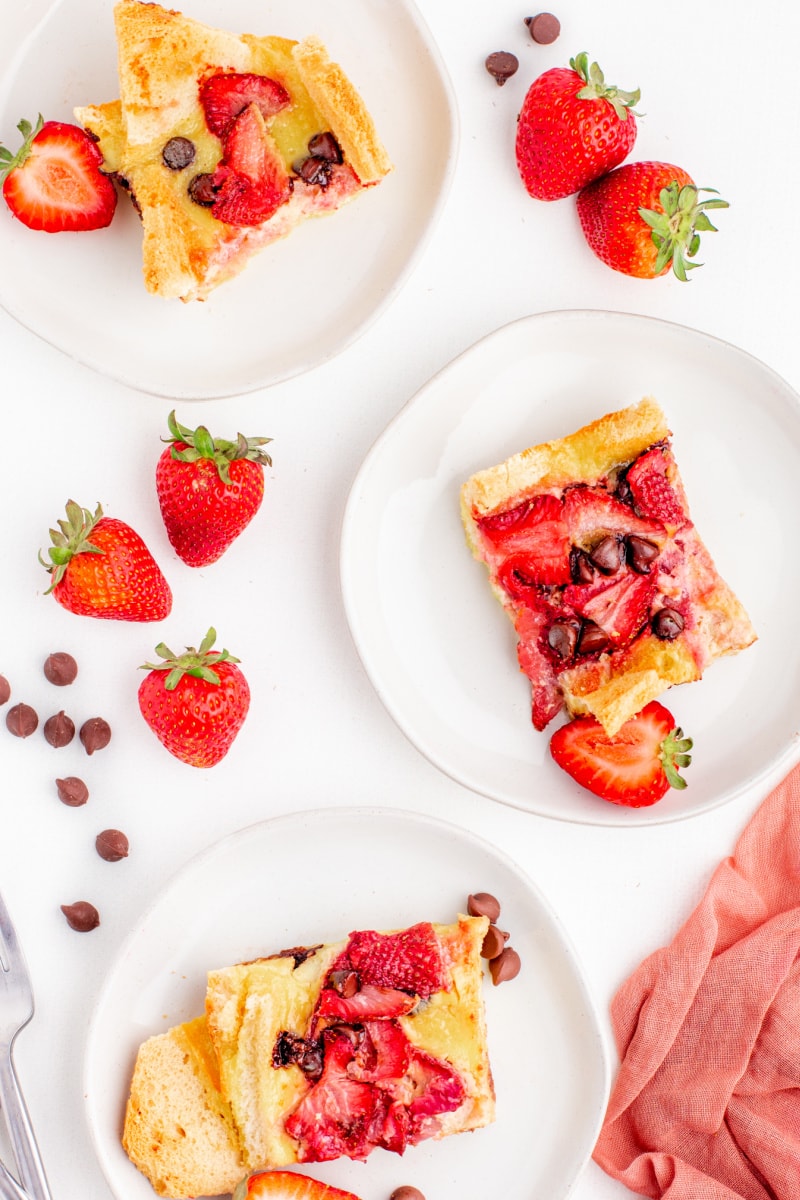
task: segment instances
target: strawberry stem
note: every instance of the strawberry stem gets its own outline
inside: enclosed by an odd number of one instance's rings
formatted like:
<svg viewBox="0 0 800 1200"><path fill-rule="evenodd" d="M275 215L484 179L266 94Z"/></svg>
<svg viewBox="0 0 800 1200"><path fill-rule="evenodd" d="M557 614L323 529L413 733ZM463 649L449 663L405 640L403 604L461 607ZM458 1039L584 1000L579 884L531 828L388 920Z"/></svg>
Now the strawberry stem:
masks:
<svg viewBox="0 0 800 1200"><path fill-rule="evenodd" d="M218 685L220 681L219 674L213 670L214 665L222 662L239 663L239 659L231 655L226 649L215 651L211 649L216 639L216 631L211 626L200 644L199 648L187 647L183 654L177 655L164 643L159 643L155 648L155 652L164 661L156 663L144 663L140 669L168 672L165 682L165 688L170 691L174 691L184 674L204 680L213 685Z"/></svg>
<svg viewBox="0 0 800 1200"><path fill-rule="evenodd" d="M35 126L25 119L20 120L17 127L23 138L23 142L16 155L0 144L0 182L13 170L22 166L30 155L33 141L43 127L44 122L40 113Z"/></svg>
<svg viewBox="0 0 800 1200"><path fill-rule="evenodd" d="M213 461L223 482L230 484L229 469L232 461L245 460L264 465L272 465L271 456L260 448L273 440L261 437L247 438L239 432L236 442L224 439L214 439L203 424L194 430L179 424L174 409L168 416L168 425L171 437L162 440L171 444L171 455L174 460L186 463L192 463L202 459ZM182 443L184 448L178 448L177 443Z"/></svg>
<svg viewBox="0 0 800 1200"><path fill-rule="evenodd" d="M94 515L87 509L81 508L74 500L69 500L66 505L66 518L57 522L59 529L49 529L52 545L48 549L49 563L44 560L40 551L38 557L40 563L47 568L52 577L52 582L45 594L50 594L63 577L68 564L74 556L83 553L104 554L103 550L94 545L89 539L94 528L103 515L102 507L98 502Z"/></svg>
<svg viewBox="0 0 800 1200"><path fill-rule="evenodd" d="M652 240L658 251L654 271L657 276L671 263L673 271L677 278L684 282L688 281L688 271L703 264L687 261L693 258L700 247L700 232L717 231L707 214L707 210L730 207L727 201L720 199L715 189L698 188L689 183L680 188L677 179L661 190L658 197L662 210L640 207L637 212L650 227ZM700 191L712 193L712 198L700 202L699 195Z"/></svg>
<svg viewBox="0 0 800 1200"><path fill-rule="evenodd" d="M678 767L688 767L691 762L691 756L689 752L693 747L693 739L685 737L682 729L676 725L663 741L659 749L659 755L665 775L671 787L681 790L687 787L687 781L679 774Z"/></svg>
<svg viewBox="0 0 800 1200"><path fill-rule="evenodd" d="M602 70L596 62L589 64L588 55L585 51L570 59L570 66L586 84L576 94L579 99L604 99L609 102L620 120L627 120L629 111L641 116L633 106L641 99L640 89L630 92L624 91L613 85L606 84Z"/></svg>

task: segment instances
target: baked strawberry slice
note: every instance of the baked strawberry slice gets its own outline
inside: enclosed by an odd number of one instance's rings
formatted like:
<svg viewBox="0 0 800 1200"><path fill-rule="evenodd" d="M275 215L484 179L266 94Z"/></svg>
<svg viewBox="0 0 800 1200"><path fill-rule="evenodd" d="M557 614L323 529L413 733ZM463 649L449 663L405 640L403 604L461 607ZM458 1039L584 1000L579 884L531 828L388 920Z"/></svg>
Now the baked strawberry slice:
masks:
<svg viewBox="0 0 800 1200"><path fill-rule="evenodd" d="M223 140L234 119L250 104L255 104L266 122L291 104L291 96L280 82L269 77L251 73L218 73L207 78L200 86L199 96L209 130Z"/></svg>
<svg viewBox="0 0 800 1200"><path fill-rule="evenodd" d="M440 1127L439 1116L457 1109L465 1098L463 1082L455 1070L447 1063L414 1046L412 1050L408 1072L417 1093L408 1105L410 1124L408 1138L411 1145L434 1135Z"/></svg>
<svg viewBox="0 0 800 1200"><path fill-rule="evenodd" d="M641 629L647 620L656 589L655 581L650 576L626 571L611 580L600 576L594 583L586 585L571 585L564 590L563 602L586 620L591 621L605 633L614 649L627 645Z"/></svg>
<svg viewBox="0 0 800 1200"><path fill-rule="evenodd" d="M519 640L517 647L517 655L520 668L530 681L532 692L532 721L537 731L542 731L560 711L563 705L563 699L553 662L541 647L551 620L545 610L534 608L523 608L516 614L515 627Z"/></svg>
<svg viewBox="0 0 800 1200"><path fill-rule="evenodd" d="M660 546L666 539L666 530L659 519L652 519L656 514L648 513L638 517L630 507L608 493L580 485L568 489L564 497L563 511L570 542L582 549L591 549L602 537L613 534L621 536L636 535L652 541Z"/></svg>
<svg viewBox="0 0 800 1200"><path fill-rule="evenodd" d="M390 1086L392 1082L402 1079L408 1071L412 1047L404 1031L395 1020L376 1020L364 1022L364 1035L356 1048L355 1056L347 1068L352 1079Z"/></svg>
<svg viewBox="0 0 800 1200"><path fill-rule="evenodd" d="M679 484L675 486L672 481L676 476L677 468L671 452L667 446L655 446L636 459L627 470L625 479L637 509L643 516L679 528L689 520L688 510Z"/></svg>
<svg viewBox="0 0 800 1200"><path fill-rule="evenodd" d="M26 119L19 122L18 128L24 140L16 155L0 145L0 176L3 180L3 195L12 213L28 228L49 233L89 231L109 226L115 211L118 196L113 183L100 169L103 159L96 144L82 128L62 122L44 122L40 115L34 128Z"/></svg>
<svg viewBox="0 0 800 1200"><path fill-rule="evenodd" d="M332 1186L293 1171L271 1170L257 1172L242 1180L235 1189L233 1200L360 1200L355 1194Z"/></svg>
<svg viewBox="0 0 800 1200"><path fill-rule="evenodd" d="M359 931L351 934L345 952L349 964L358 974L362 988L371 985L386 988L396 988L424 999L448 986L440 944L432 925L426 921L396 933L386 934L374 931Z"/></svg>
<svg viewBox="0 0 800 1200"><path fill-rule="evenodd" d="M668 710L657 701L652 701L610 737L594 717L581 716L556 730L551 739L550 750L554 761L583 787L609 802L632 807L649 806L662 798L671 787L682 789L687 785L678 768L690 765L692 740L685 737Z"/></svg>
<svg viewBox="0 0 800 1200"><path fill-rule="evenodd" d="M478 525L491 546L507 557L514 556L519 572L534 583L546 586L553 586L570 582L570 542L561 499L545 493L508 512L483 518Z"/></svg>
<svg viewBox="0 0 800 1200"><path fill-rule="evenodd" d="M267 131L264 119L257 105L251 103L234 119L226 138L223 160L212 176L215 197L211 210L213 216L227 224L244 227L259 225L270 218L290 198L293 185L284 163L273 140Z"/></svg>
<svg viewBox="0 0 800 1200"><path fill-rule="evenodd" d="M360 1022L365 1020L396 1017L410 1012L418 1002L418 997L394 988L367 984L351 996L342 995L333 988L324 988L320 994L317 1010L318 1016L332 1020L351 1022Z"/></svg>

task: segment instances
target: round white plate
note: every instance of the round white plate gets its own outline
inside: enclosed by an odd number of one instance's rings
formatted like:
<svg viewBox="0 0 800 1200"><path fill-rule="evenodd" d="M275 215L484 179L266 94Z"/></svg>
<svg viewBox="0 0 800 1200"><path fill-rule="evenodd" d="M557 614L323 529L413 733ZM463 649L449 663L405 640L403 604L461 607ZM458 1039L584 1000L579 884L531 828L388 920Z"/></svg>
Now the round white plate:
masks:
<svg viewBox="0 0 800 1200"><path fill-rule="evenodd" d="M614 313L574 311L547 313L522 319L489 335L440 372L410 401L370 451L353 485L344 520L340 566L345 606L356 647L382 701L412 743L443 771L481 794L542 815L598 825L663 822L707 811L749 787L797 753L800 686L800 641L792 636L800 584L800 558L796 552L800 491L800 401L776 373L744 352L707 335L654 319ZM549 757L549 733L536 733L530 721L530 684L517 667L514 629L489 590L485 568L467 550L459 512L459 487L471 474L531 445L568 434L603 414L654 395L666 413L696 526L723 576L742 600L760 637L747 651L713 664L702 681L669 691L666 704L695 745L685 791L671 791L653 807L633 810L606 803L577 786Z"/></svg>
<svg viewBox="0 0 800 1200"><path fill-rule="evenodd" d="M244 393L287 378L322 363L351 343L394 297L412 269L439 215L455 164L457 125L451 86L431 36L412 0L225 0L188 0L180 8L189 16L219 28L299 38L316 32L362 93L396 169L385 180L330 217L304 223L285 240L259 253L238 278L223 285L204 303L161 300L144 292L139 221L122 194L113 223L105 231L49 236L26 229L0 204L0 304L24 325L72 357L109 376L147 392L174 398L206 398ZM20 117L73 121L73 106L112 100L118 93L112 0L56 0L0 72L0 140L14 147Z"/></svg>
<svg viewBox="0 0 800 1200"><path fill-rule="evenodd" d="M104 985L90 1025L84 1079L88 1120L102 1168L118 1200L153 1200L150 1185L127 1160L119 1140L132 1063L141 1040L203 1012L206 971L294 945L339 939L355 928L394 928L424 920L451 922L465 907L468 893L487 889L502 901L502 924L524 963L518 979L494 988L488 978L485 990L490 1054L497 1095L497 1121L487 1129L409 1148L403 1157L377 1150L366 1163L338 1162L304 1168L306 1173L356 1193L365 1200L385 1200L396 1186L411 1182L430 1197L460 1196L461 1200L484 1200L500 1188L506 1200L559 1200L567 1195L593 1149L607 1101L609 1066L599 1022L570 943L539 891L515 864L495 848L453 825L390 809L351 808L299 813L261 823L228 837L188 864L151 908L124 945Z"/></svg>

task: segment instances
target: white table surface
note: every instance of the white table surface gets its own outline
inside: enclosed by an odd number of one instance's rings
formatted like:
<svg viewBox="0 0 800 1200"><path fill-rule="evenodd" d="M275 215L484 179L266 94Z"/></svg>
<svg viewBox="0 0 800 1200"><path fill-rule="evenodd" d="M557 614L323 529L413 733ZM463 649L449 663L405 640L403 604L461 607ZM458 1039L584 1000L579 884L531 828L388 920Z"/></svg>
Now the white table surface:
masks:
<svg viewBox="0 0 800 1200"><path fill-rule="evenodd" d="M627 830L561 823L518 812L470 792L439 773L401 734L378 700L350 641L338 585L338 531L349 488L364 455L391 418L431 375L483 335L519 316L555 309L597 308L653 315L705 331L750 351L800 389L800 347L792 208L800 191L800 157L795 150L799 102L790 53L800 42L800 6L769 0L756 8L741 0L675 1L667 8L618 0L573 0L561 10L562 36L552 47L536 47L526 36L524 7L510 0L419 0L452 77L461 119L460 157L451 193L435 237L397 300L362 338L331 362L285 384L246 397L179 405L183 423L274 437L264 510L219 566L194 573L174 558L162 528L150 474L171 403L108 381L48 346L0 310L4 453L0 487L5 523L0 611L0 670L43 719L63 704L77 718L104 714L115 732L110 748L89 761L78 745L55 752L41 738L19 741L0 728L0 886L15 919L35 983L37 1017L18 1039L16 1060L56 1199L110 1200L82 1115L82 1058L89 1013L115 951L142 911L184 861L222 835L262 819L301 808L364 804L407 808L458 822L512 854L548 896L577 948L605 1023L612 993L643 956L669 939L697 902L717 861L728 853L768 786L701 817ZM624 278L601 265L583 244L572 204L538 205L520 189L513 163L513 122L530 80L585 48L621 86L641 86L644 113L634 157L675 160L732 202L701 249L704 266L687 286L669 277L648 283ZM47 581L35 558L68 495L131 520L169 573L176 599L172 617L157 627L77 619L43 594ZM253 694L252 713L227 760L211 772L194 771L167 756L139 718L132 672L161 638L180 647L200 636L211 622L247 666ZM40 663L56 648L72 651L82 670L75 686L58 693L44 680ZM572 1191L573 1200L616 1200L629 1193L590 1163ZM108 825L124 829L132 844L127 861L107 865L93 851L94 833ZM92 777L92 799L77 811L57 803L52 779L67 773ZM88 936L68 929L58 905L80 898L97 903L103 924ZM482 68L485 55L495 49L513 49L522 61L518 75L500 90ZM0 12L0 36L14 36L29 17L30 4Z"/></svg>

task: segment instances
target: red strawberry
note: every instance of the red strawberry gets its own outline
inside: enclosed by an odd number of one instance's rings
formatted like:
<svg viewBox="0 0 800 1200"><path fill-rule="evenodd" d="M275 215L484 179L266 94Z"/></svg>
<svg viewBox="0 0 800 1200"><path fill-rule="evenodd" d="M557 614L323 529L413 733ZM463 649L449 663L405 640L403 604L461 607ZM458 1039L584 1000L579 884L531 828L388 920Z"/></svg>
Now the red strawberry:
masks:
<svg viewBox="0 0 800 1200"><path fill-rule="evenodd" d="M290 104L292 98L280 82L266 76L248 73L218 73L207 78L200 86L199 96L209 130L223 140L233 120L251 103L256 104L264 119L268 120Z"/></svg>
<svg viewBox="0 0 800 1200"><path fill-rule="evenodd" d="M29 228L50 233L66 231L89 231L109 226L117 203L117 193L109 177L101 172L102 156L97 146L83 129L68 123L43 122L41 114L34 129L27 120L21 120L17 127L23 136L23 144L15 155L0 145L0 176L3 180L3 195L13 214Z"/></svg>
<svg viewBox="0 0 800 1200"><path fill-rule="evenodd" d="M284 1170L271 1170L254 1173L240 1182L235 1191L233 1200L359 1200L356 1195L295 1172Z"/></svg>
<svg viewBox="0 0 800 1200"><path fill-rule="evenodd" d="M640 98L639 89L630 94L605 83L603 74L596 62L589 66L587 53L583 52L570 61L570 68L552 68L536 79L528 91L519 116L516 138L516 160L519 173L529 194L537 199L555 200L575 193L622 162L632 149L636 136L636 123L633 106Z"/></svg>
<svg viewBox="0 0 800 1200"><path fill-rule="evenodd" d="M272 440L267 438L246 438L240 434L235 442L213 438L203 425L193 431L179 424L173 411L169 417L170 443L159 458L156 471L156 487L162 515L169 539L179 557L190 566L203 566L217 561L255 516L262 502L264 490L264 465L271 465L271 457L260 448Z"/></svg>
<svg viewBox="0 0 800 1200"><path fill-rule="evenodd" d="M514 556L514 567L509 567L506 572L516 569L523 584L530 583L553 585L567 583L570 578L570 543L561 500L554 496L546 494L538 496L508 512L482 519L479 524L482 532L495 548L502 551L505 556Z"/></svg>
<svg viewBox="0 0 800 1200"><path fill-rule="evenodd" d="M649 512L644 513L644 519L637 517L630 507L609 494L582 486L571 487L564 495L564 515L571 543L583 549L590 549L603 535L616 534L624 537L633 534L662 544L666 536L666 531L660 521L647 519L657 515Z"/></svg>
<svg viewBox="0 0 800 1200"><path fill-rule="evenodd" d="M430 923L422 922L398 933L384 934L373 931L358 931L351 935L344 953L350 966L357 972L362 985L373 984L383 987L397 988L424 998L446 986L446 980L439 941Z"/></svg>
<svg viewBox="0 0 800 1200"><path fill-rule="evenodd" d="M53 545L48 549L50 564L40 560L51 574L52 582L48 590L63 607L76 614L102 618L144 622L163 620L171 611L172 595L166 580L142 539L130 526L117 519L104 517L99 503L93 515L70 500L66 506L66 519L58 522L59 530L49 530Z"/></svg>
<svg viewBox="0 0 800 1200"><path fill-rule="evenodd" d="M360 1022L366 1020L391 1018L406 1014L417 1004L418 999L416 995L390 987L367 984L350 996L343 995L332 988L325 987L320 994L317 1013L321 1017L343 1022Z"/></svg>
<svg viewBox="0 0 800 1200"><path fill-rule="evenodd" d="M560 711L563 705L563 698L552 661L542 650L541 643L551 619L545 609L521 608L515 619L515 628L519 639L517 653L520 668L530 680L532 691L532 722L537 730L542 731Z"/></svg>
<svg viewBox="0 0 800 1200"><path fill-rule="evenodd" d="M226 138L223 159L212 177L212 186L215 197L211 206L212 216L228 224L243 227L258 225L270 218L291 195L293 184L275 144L266 128L263 116L256 104L250 104L234 119Z"/></svg>
<svg viewBox="0 0 800 1200"><path fill-rule="evenodd" d="M636 459L627 470L625 479L636 507L643 515L676 527L682 526L688 519L682 489L676 490L669 476L676 478L677 469L672 454L667 447L656 446Z"/></svg>
<svg viewBox="0 0 800 1200"><path fill-rule="evenodd" d="M642 575L626 571L610 581L601 575L594 583L583 585L569 585L564 592L564 603L572 608L583 617L600 627L610 640L610 648L618 648L627 645L645 624L656 589L656 585L649 575Z"/></svg>
<svg viewBox="0 0 800 1200"><path fill-rule="evenodd" d="M208 631L198 650L190 646L182 656L176 656L162 642L155 651L164 661L160 663L145 663L142 669L149 669L138 690L139 708L145 720L165 747L181 761L197 767L212 767L225 756L246 718L250 701L250 691L245 677L236 665L239 661L226 651L212 651L216 635L213 628Z"/></svg>
<svg viewBox="0 0 800 1200"><path fill-rule="evenodd" d="M553 759L584 788L613 803L633 807L649 806L662 798L670 786L681 789L686 787L686 781L678 772L678 767L689 766L692 741L684 736L667 709L656 701L652 701L613 736L609 736L595 717L581 716L556 730L551 739L550 748Z"/></svg>
<svg viewBox="0 0 800 1200"><path fill-rule="evenodd" d="M646 161L627 164L590 184L578 195L577 210L584 235L593 252L611 268L631 276L650 279L666 273L670 267L680 280L687 281L687 271L701 265L692 261L699 247L701 232L716 230L706 214L708 209L729 207L727 202L717 197L713 189L698 188L684 170L669 163ZM700 202L700 191L713 192L712 198Z"/></svg>

